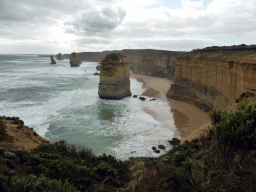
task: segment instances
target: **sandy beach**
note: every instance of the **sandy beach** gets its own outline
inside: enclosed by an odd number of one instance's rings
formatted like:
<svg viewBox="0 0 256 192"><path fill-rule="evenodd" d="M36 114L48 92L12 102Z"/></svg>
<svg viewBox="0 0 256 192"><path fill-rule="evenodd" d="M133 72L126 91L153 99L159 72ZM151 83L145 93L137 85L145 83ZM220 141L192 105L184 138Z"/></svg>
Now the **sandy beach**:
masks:
<svg viewBox="0 0 256 192"><path fill-rule="evenodd" d="M194 133L197 137L201 132L198 131L200 127L207 127L210 121L208 113L205 112L191 105L172 99L166 98L166 94L170 87L173 82L168 79L148 76L139 74L134 74L131 70L130 78L134 78L138 81L143 83L143 86L146 90L142 95L148 98L143 104L145 112L153 116L156 120L160 122L167 128L174 132L174 137L184 140L193 138ZM156 98L156 101L150 101L151 98Z"/></svg>

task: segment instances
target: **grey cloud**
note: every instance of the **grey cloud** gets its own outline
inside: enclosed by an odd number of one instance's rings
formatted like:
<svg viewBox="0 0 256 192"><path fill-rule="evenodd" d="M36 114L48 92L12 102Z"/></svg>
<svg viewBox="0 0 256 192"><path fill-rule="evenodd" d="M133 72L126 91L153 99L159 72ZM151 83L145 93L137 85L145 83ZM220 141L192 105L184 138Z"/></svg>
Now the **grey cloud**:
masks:
<svg viewBox="0 0 256 192"><path fill-rule="evenodd" d="M0 6L1 6L0 11L0 20L7 20L12 22L19 21L31 21L38 20L42 21L46 19L50 16L53 17L53 16L58 18L64 14L71 13L76 13L78 9L79 10L86 6L88 9L89 5L82 2L84 1L81 0L75 0L77 1L69 0L53 0L55 1L49 0L42 0L44 1L38 0L14 0L10 1L6 0L2 0Z"/></svg>
<svg viewBox="0 0 256 192"><path fill-rule="evenodd" d="M77 42L79 46L82 46L92 44L110 44L111 42L111 40L107 39L100 38L94 37L90 37L92 38L81 38L75 41Z"/></svg>
<svg viewBox="0 0 256 192"><path fill-rule="evenodd" d="M144 39L142 40L136 40L127 42L127 46L131 48L139 48L143 49L147 48L150 49L156 49L175 50L179 51L181 50L185 51L189 51L196 48L201 48L214 45L221 45L223 44L209 39L177 39L169 40L163 39L165 40L157 39Z"/></svg>
<svg viewBox="0 0 256 192"><path fill-rule="evenodd" d="M118 10L113 10L112 8L106 7L108 8L104 8L100 11L90 11L83 14L82 15L79 19L71 23L66 23L66 25L70 25L72 28L67 29L66 32L78 33L82 33L89 36L102 35L104 35L110 32L114 29L119 25L121 24L126 15L126 11L125 11L121 8L116 9Z"/></svg>

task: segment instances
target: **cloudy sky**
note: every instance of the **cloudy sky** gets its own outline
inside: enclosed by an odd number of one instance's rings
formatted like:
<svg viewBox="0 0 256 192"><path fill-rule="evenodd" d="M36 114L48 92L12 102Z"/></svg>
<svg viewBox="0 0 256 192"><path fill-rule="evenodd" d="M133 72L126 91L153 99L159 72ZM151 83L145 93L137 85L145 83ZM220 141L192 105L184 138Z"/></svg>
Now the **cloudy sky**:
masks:
<svg viewBox="0 0 256 192"><path fill-rule="evenodd" d="M0 0L0 53L18 53L55 54L59 52L63 53L110 50L129 49L155 49L179 51L189 51L193 49L216 45L217 46L245 44L256 44L256 0Z"/></svg>

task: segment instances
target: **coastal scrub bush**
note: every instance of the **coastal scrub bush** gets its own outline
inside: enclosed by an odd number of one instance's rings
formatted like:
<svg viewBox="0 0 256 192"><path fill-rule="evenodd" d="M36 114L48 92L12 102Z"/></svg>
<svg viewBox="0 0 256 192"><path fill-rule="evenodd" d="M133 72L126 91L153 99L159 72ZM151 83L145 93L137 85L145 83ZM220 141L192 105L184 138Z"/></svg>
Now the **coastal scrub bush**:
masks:
<svg viewBox="0 0 256 192"><path fill-rule="evenodd" d="M228 113L224 110L213 110L210 114L214 127L210 134L215 134L215 137L218 143L221 143L220 147L226 152L228 150L232 152L239 150L249 150L256 149L256 103L249 104L241 103L240 102L238 110L232 111Z"/></svg>
<svg viewBox="0 0 256 192"><path fill-rule="evenodd" d="M48 191L57 192L61 191L62 192L74 192L78 191L76 187L75 187L66 180L62 183L61 181L55 179L51 179L42 175L38 176L32 175L30 175L26 177L18 176L16 176L12 177L10 183L8 187L10 191L24 192L31 191L43 191L47 192Z"/></svg>
<svg viewBox="0 0 256 192"><path fill-rule="evenodd" d="M47 143L43 143L37 148L33 149L29 155L27 163L26 173L27 175L32 174L37 176L42 175L51 179L55 179L60 180L63 182L66 180L73 185L77 187L77 190L84 191L89 189L96 184L101 184L104 180L104 184L110 185L114 187L120 187L125 179L125 176L129 170L127 163L116 159L109 155L104 154L98 157L93 154L91 150L85 147L75 145L66 143L66 141L61 141L55 144Z"/></svg>
<svg viewBox="0 0 256 192"><path fill-rule="evenodd" d="M110 60L115 61L119 61L119 57L121 57L123 56L119 53L111 53L106 56L105 57L102 61L103 62L109 62Z"/></svg>
<svg viewBox="0 0 256 192"><path fill-rule="evenodd" d="M2 141L6 136L6 127L1 118L0 121L0 141Z"/></svg>

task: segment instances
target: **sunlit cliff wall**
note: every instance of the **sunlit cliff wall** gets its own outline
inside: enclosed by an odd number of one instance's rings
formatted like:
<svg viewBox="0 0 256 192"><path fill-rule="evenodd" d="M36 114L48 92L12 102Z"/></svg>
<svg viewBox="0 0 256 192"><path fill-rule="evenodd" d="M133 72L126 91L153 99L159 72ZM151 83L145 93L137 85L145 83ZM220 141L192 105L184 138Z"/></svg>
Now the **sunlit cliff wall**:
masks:
<svg viewBox="0 0 256 192"><path fill-rule="evenodd" d="M130 64L131 68L132 71L137 74L142 74L151 76L162 77L171 79L173 78L175 73L176 57L181 55L185 53L183 52L167 51L160 50L144 49L134 50L136 49L124 49L126 50L116 51L106 51L102 52L99 56L99 61L101 61L107 54L115 52L127 56L127 59Z"/></svg>
<svg viewBox="0 0 256 192"><path fill-rule="evenodd" d="M170 89L167 93L167 97L189 103L198 107L206 111L208 111L215 107L225 107L235 102L243 92L256 91L256 50L250 50L248 51L226 51L202 52L198 51L187 53L177 58L174 81Z"/></svg>

